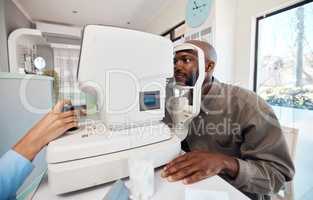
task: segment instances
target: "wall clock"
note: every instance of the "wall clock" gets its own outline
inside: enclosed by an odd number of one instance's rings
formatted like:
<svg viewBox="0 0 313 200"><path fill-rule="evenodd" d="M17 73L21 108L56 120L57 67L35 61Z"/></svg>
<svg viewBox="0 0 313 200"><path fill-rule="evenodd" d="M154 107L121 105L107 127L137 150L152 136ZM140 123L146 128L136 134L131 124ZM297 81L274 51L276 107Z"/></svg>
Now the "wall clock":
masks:
<svg viewBox="0 0 313 200"><path fill-rule="evenodd" d="M38 57L34 59L34 66L39 70L41 70L46 67L46 63L44 58L40 57Z"/></svg>
<svg viewBox="0 0 313 200"><path fill-rule="evenodd" d="M186 22L189 27L196 28L203 24L207 19L209 16L213 4L213 0L188 0L186 11Z"/></svg>

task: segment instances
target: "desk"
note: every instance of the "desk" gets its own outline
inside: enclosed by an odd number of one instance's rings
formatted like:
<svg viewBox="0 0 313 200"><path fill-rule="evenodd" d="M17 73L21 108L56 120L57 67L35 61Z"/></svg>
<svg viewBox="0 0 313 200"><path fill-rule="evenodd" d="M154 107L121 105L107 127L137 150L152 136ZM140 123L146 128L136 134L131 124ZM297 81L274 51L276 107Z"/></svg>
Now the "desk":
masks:
<svg viewBox="0 0 313 200"><path fill-rule="evenodd" d="M227 192L230 200L249 200L249 198L247 197L232 186L221 178L217 176L210 178L195 184L186 186L179 182L174 183L170 183L160 177L161 170L157 169L155 175L155 194L152 200L164 200L168 199L175 200L185 200L185 193L186 189L205 190L216 191L220 191ZM33 200L96 200L102 200L105 195L113 184L106 184L88 189L60 196L55 195L49 190L47 177L45 177L33 198ZM128 183L128 179L125 179L126 184Z"/></svg>

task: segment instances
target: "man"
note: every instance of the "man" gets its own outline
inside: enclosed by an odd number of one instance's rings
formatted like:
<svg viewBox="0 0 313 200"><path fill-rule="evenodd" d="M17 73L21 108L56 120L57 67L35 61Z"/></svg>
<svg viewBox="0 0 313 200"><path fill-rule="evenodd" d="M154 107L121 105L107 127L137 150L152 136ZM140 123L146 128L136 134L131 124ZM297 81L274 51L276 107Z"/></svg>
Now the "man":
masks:
<svg viewBox="0 0 313 200"><path fill-rule="evenodd" d="M16 192L33 169L31 162L44 146L45 146L51 141L57 138L73 127L77 127L78 120L74 111L62 112L63 106L71 102L66 100L58 102L54 108L42 119L31 129L28 132L15 146L0 158L0 200L15 199Z"/></svg>
<svg viewBox="0 0 313 200"><path fill-rule="evenodd" d="M213 47L207 43L199 41L188 41L188 42L201 48L205 52L206 70L206 78L202 90L202 105L200 114L192 121L186 142L191 151L177 158L168 164L164 169L161 176L169 181L178 181L182 180L184 184L191 184L215 175L219 175L225 179L252 199L270 199L270 194L278 192L285 182L292 180L294 173L294 166L289 154L285 139L278 121L272 110L265 101L252 92L236 86L221 83L212 76L217 59L216 53ZM187 85L193 84L197 74L198 62L196 52L184 51L176 52L175 61L175 79L178 84Z"/></svg>

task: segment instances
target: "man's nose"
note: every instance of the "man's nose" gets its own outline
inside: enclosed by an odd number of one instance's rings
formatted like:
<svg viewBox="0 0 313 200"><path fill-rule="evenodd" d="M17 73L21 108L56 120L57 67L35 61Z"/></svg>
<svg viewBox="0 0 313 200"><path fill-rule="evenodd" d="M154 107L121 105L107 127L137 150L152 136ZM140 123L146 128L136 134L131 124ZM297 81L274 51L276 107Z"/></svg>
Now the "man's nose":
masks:
<svg viewBox="0 0 313 200"><path fill-rule="evenodd" d="M175 72L179 72L183 70L183 68L181 64L180 66L177 62L174 67Z"/></svg>
<svg viewBox="0 0 313 200"><path fill-rule="evenodd" d="M182 60L177 60L174 67L176 69L174 70L179 70L180 71L184 69L184 62L180 61Z"/></svg>

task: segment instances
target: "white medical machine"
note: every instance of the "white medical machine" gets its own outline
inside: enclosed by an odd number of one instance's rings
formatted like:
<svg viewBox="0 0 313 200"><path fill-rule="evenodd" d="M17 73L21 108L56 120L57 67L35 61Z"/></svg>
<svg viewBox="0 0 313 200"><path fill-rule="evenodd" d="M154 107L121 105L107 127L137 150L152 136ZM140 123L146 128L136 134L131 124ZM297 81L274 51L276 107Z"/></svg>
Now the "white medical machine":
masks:
<svg viewBox="0 0 313 200"><path fill-rule="evenodd" d="M64 136L50 143L47 149L48 177L50 189L56 194L62 194L114 181L128 176L128 159L132 156L140 155L152 159L155 167L159 167L167 163L179 155L181 148L180 143L185 136L179 139L177 135L183 129L178 124L185 124L200 112L201 88L204 78L204 56L202 50L192 45L182 45L174 48L172 42L165 38L152 34L131 30L106 26L89 25L84 28L82 45L79 65L78 80L83 91L91 92L97 95L98 113L94 116L89 116L85 124L81 125L78 131L68 133ZM180 118L176 122L174 127L175 131L162 122L165 115L165 100L167 79L172 78L174 69L173 62L174 51L178 51L190 48L198 52L199 61L199 74L196 86L187 88L193 90L193 103L187 105L184 97L180 98L181 92L177 92L173 99L175 112L170 112L174 118ZM183 89L174 87L174 91Z"/></svg>

